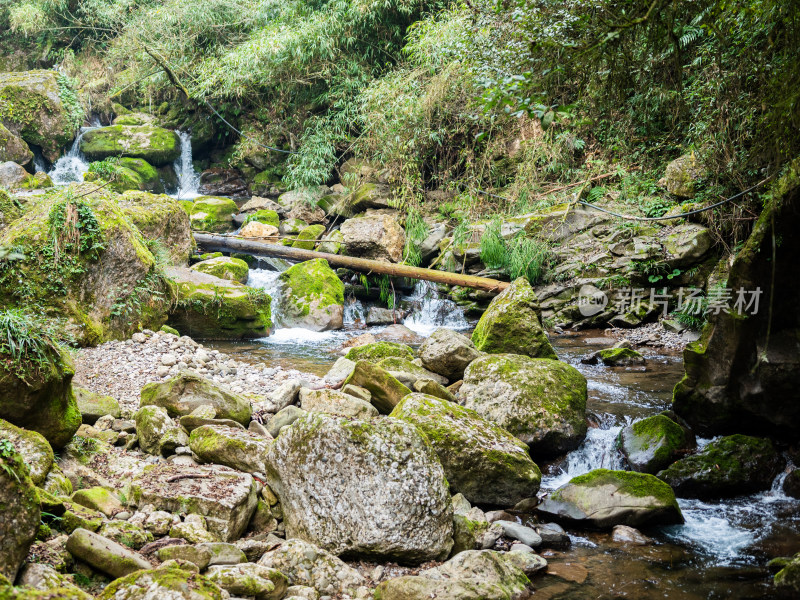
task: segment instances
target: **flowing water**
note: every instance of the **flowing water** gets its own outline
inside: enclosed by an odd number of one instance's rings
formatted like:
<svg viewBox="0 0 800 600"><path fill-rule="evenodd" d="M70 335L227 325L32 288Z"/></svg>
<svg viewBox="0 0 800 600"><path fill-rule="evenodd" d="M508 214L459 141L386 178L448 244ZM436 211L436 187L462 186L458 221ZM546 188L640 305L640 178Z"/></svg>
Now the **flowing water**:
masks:
<svg viewBox="0 0 800 600"><path fill-rule="evenodd" d="M178 190L173 196L182 200L190 200L199 197L200 176L194 169L193 162L191 140L191 134L183 131L176 131L179 138L181 151L180 155L174 162L173 167L178 179Z"/></svg>
<svg viewBox="0 0 800 600"><path fill-rule="evenodd" d="M81 128L69 151L59 158L53 165L48 174L55 185L68 185L74 182L82 182L84 174L89 170L89 163L84 155L80 150L80 143L85 133L97 128L100 124L94 124L91 126Z"/></svg>

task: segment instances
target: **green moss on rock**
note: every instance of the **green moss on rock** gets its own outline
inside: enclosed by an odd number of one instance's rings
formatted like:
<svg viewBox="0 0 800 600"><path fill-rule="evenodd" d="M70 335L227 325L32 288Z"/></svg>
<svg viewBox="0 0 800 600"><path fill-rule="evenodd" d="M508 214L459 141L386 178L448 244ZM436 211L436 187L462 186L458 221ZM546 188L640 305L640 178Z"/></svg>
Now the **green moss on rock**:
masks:
<svg viewBox="0 0 800 600"><path fill-rule="evenodd" d="M669 465L677 456L680 451L688 446L686 435L682 427L665 415L655 415L635 422L621 430L618 440L618 444L633 470L653 474Z"/></svg>
<svg viewBox="0 0 800 600"><path fill-rule="evenodd" d="M216 233L232 231L235 227L233 220L233 216L238 212L238 207L234 201L228 198L205 196L196 199L192 206L190 214L191 225L193 230L213 232Z"/></svg>
<svg viewBox="0 0 800 600"><path fill-rule="evenodd" d="M279 275L280 289L279 306L280 322L287 327L302 327L316 331L322 331L341 328L343 323L344 285L325 259L315 259L294 265Z"/></svg>
<svg viewBox="0 0 800 600"><path fill-rule="evenodd" d="M91 130L85 133L81 140L80 149L90 160L103 160L110 157L119 157L140 158L155 166L162 166L174 162L180 155L180 142L175 132L149 125L139 126L115 125Z"/></svg>
<svg viewBox="0 0 800 600"><path fill-rule="evenodd" d="M410 361L414 359L414 354L412 349L408 345L392 342L380 341L351 348L344 357L355 362L363 360L376 364L387 358L394 357L404 359Z"/></svg>
<svg viewBox="0 0 800 600"><path fill-rule="evenodd" d="M243 260L230 257L218 257L201 261L193 265L190 269L208 274L221 279L238 282L244 284L247 282L249 271L249 265Z"/></svg>
<svg viewBox="0 0 800 600"><path fill-rule="evenodd" d="M325 231L325 226L320 224L319 224L306 227L299 232L296 239L292 245L292 247L306 250L314 250L316 241L320 238Z"/></svg>

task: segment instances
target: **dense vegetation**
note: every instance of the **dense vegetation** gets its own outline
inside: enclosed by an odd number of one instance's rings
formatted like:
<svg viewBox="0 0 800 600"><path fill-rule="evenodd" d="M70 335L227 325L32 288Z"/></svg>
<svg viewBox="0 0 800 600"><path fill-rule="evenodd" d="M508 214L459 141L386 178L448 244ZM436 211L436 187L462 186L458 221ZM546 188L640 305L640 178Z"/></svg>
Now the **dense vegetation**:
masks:
<svg viewBox="0 0 800 600"><path fill-rule="evenodd" d="M240 137L213 116L217 146L237 145L224 160L272 169L294 187L330 181L337 164L355 154L385 166L403 204L438 209L444 214L520 211L555 200L548 193L562 185L612 171L620 201L633 203L647 214L661 214L669 205L657 197L656 183L667 161L689 150L707 167L699 199L738 191L774 173L798 153L800 54L799 5L775 0L519 0L422 3L416 0L319 0L312 2L261 0L27 0L20 2L0 0L0 25L9 27L5 42L25 36L44 56L78 79L95 109L111 111L109 99L155 107L165 101L187 114L212 115L211 106L245 134ZM607 187L586 185L578 189L593 201L606 193ZM758 210L738 211L734 217L752 218ZM265 151L262 144L295 153Z"/></svg>

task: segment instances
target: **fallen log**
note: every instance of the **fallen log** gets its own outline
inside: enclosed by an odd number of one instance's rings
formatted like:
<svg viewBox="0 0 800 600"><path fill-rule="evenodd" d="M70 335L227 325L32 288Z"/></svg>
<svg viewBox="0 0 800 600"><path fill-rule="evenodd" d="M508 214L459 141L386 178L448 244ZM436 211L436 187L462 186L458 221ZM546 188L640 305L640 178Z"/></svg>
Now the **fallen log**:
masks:
<svg viewBox="0 0 800 600"><path fill-rule="evenodd" d="M327 260L331 267L343 267L356 271L430 281L455 286L467 287L498 294L508 287L509 283L487 278L409 266L405 265L307 250L253 240L212 234L195 233L194 237L198 245L208 251L240 252L257 256L269 256L299 262L321 258Z"/></svg>

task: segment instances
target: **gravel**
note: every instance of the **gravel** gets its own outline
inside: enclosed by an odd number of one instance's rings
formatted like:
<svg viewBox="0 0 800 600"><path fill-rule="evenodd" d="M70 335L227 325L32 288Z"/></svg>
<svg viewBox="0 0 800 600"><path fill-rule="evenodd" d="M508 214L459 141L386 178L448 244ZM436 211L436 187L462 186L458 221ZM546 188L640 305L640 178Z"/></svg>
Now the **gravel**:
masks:
<svg viewBox="0 0 800 600"><path fill-rule="evenodd" d="M75 357L76 373L74 379L75 384L93 391L114 397L120 404L123 414L131 414L138 409L141 389L146 383L163 381L186 369L191 369L217 383L225 385L237 393L254 396L265 396L287 380L299 379L311 387L321 386L321 379L314 375L267 365L240 362L221 352L208 349L186 336L179 337L172 334L145 330L134 334L131 339L123 341L110 341L99 346L80 350ZM262 398L252 398L256 402Z"/></svg>

